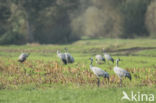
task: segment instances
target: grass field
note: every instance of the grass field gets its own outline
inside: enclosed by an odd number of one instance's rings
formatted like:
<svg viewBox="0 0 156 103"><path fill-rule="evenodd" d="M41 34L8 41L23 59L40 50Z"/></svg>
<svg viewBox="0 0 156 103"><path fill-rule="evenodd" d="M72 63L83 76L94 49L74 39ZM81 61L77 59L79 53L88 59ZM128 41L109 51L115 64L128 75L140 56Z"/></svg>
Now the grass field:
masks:
<svg viewBox="0 0 156 103"><path fill-rule="evenodd" d="M131 91L150 94L154 94L156 97L156 40L154 39L115 39L95 39L91 40L81 40L69 45L48 45L30 44L18 46L14 45L0 46L0 103L131 103L132 101L125 100L121 100L122 95L123 97L122 91L127 91L125 92L130 93ZM122 87L119 87L119 78L114 74L113 70L114 64L107 62L101 65L95 63L94 60L94 65L99 67L106 71L110 74L110 84L106 83L101 77L101 84L99 88L96 85L97 80L96 77L89 68L90 60L89 62L89 57L95 57L96 54L102 54L102 47L115 59L119 58L122 60L118 65L131 73L132 77L132 81L127 80L129 79L124 79ZM66 46L75 59L75 64L64 65L56 55L56 50L62 50L63 52ZM27 52L31 53L29 58L22 64L17 62L18 57L21 52ZM143 101L146 103L149 101Z"/></svg>

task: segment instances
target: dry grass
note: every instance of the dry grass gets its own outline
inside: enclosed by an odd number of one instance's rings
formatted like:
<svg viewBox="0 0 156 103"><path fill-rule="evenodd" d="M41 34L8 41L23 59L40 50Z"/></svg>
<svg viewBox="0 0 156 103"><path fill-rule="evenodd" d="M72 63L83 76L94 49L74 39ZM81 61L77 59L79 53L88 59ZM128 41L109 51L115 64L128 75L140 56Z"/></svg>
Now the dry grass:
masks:
<svg viewBox="0 0 156 103"><path fill-rule="evenodd" d="M97 81L96 78L96 76L91 72L88 67L83 66L84 68L88 68L88 69L78 68L71 68L69 65L68 67L66 66L60 65L58 62L54 61L45 62L40 60L32 61L30 61L30 60L23 63L24 64L17 63L17 61L12 60L8 60L9 64L6 65L4 61L0 61L0 70L1 74L0 79L1 88L9 88L13 86L13 87L17 87L20 85L33 83L34 84L38 87L43 84L53 84L57 83L65 85L68 84L73 84L81 86L86 85L90 85L95 86ZM130 82L129 80L125 79L124 83L124 87L125 85L130 86L152 86L156 84L156 71L153 70L149 68L148 69L144 68L137 69L135 68L126 68L132 75L132 79L134 79ZM117 76L116 75L112 73L112 75L110 75L110 81L108 84L107 81L102 79L101 82L102 80L101 86L111 87L113 86L118 87L119 80Z"/></svg>

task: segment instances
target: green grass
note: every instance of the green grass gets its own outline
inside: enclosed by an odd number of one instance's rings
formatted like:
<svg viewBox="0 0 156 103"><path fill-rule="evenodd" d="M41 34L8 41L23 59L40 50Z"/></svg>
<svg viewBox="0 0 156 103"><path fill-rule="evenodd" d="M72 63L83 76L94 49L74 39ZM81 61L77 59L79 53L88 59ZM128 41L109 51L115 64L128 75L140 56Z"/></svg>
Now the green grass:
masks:
<svg viewBox="0 0 156 103"><path fill-rule="evenodd" d="M94 39L92 40L81 40L69 45L38 45L34 44L22 45L18 46L16 45L0 46L0 103L64 103L127 103L127 100L121 101L122 93L123 90L129 93L132 91L144 93L152 93L156 96L156 46L156 39ZM108 72L109 72L111 81L110 84L101 84L100 88L97 88L96 83L96 77L89 68L90 60L89 62L89 57L95 57L96 54L102 54L102 47L115 59L119 58L122 60L118 65L132 73L132 81L125 79L123 82L123 87L119 88L119 81L118 77L113 73L113 68L116 64L109 63L105 63L101 65L94 63L94 65L99 67ZM63 65L63 64L56 55L56 50L60 49L63 53L66 46L75 59L75 64ZM32 53L25 63L21 64L16 61L19 55L22 51Z"/></svg>
<svg viewBox="0 0 156 103"><path fill-rule="evenodd" d="M124 91L130 96L132 91L136 94L139 92L143 94L151 94L156 95L156 91L146 87L130 88L89 88L91 87L86 88L82 88L56 87L52 87L54 88L34 89L28 89L8 90L4 90L0 91L0 102L3 103L133 103L132 101L125 100L121 100L122 95L123 96L122 92ZM144 102L140 102L143 103L148 103L148 101ZM135 101L133 102L136 103ZM153 101L152 103L154 103Z"/></svg>

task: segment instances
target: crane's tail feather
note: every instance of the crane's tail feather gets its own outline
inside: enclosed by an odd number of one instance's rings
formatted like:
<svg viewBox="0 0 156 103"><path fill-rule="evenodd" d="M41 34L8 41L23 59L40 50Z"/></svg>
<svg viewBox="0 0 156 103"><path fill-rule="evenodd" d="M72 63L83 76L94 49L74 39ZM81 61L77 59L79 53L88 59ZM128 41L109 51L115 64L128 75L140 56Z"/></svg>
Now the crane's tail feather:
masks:
<svg viewBox="0 0 156 103"><path fill-rule="evenodd" d="M130 73L126 73L126 77L130 79L131 81L132 79L131 74Z"/></svg>
<svg viewBox="0 0 156 103"><path fill-rule="evenodd" d="M27 59L18 59L18 62L22 63Z"/></svg>
<svg viewBox="0 0 156 103"><path fill-rule="evenodd" d="M65 59L62 59L63 62L66 66L67 62Z"/></svg>
<svg viewBox="0 0 156 103"><path fill-rule="evenodd" d="M105 62L105 59L104 58L101 60Z"/></svg>
<svg viewBox="0 0 156 103"><path fill-rule="evenodd" d="M114 63L114 59L112 57L111 61Z"/></svg>

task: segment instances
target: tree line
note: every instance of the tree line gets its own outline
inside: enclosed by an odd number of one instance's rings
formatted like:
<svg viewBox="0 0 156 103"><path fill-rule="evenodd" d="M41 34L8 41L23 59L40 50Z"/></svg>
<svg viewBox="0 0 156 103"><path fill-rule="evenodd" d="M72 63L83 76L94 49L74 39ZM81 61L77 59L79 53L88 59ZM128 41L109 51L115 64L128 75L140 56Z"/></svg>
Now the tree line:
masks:
<svg viewBox="0 0 156 103"><path fill-rule="evenodd" d="M104 37L113 38L124 38L147 37L156 37L156 14L155 10L156 10L156 0L0 0L0 44L22 44L34 42L43 43L69 43L81 39L82 36L86 36L92 38Z"/></svg>

